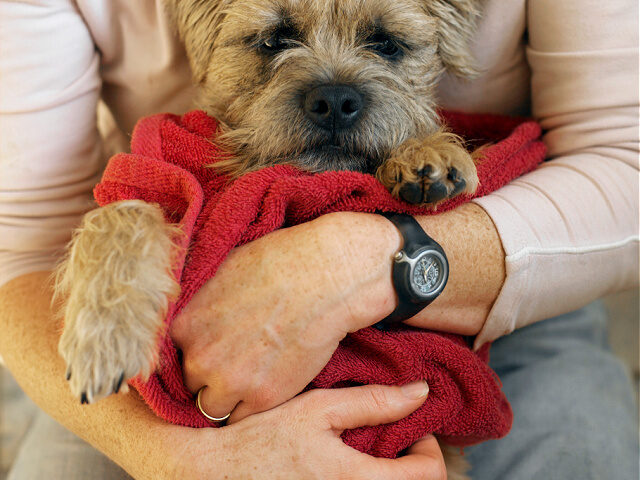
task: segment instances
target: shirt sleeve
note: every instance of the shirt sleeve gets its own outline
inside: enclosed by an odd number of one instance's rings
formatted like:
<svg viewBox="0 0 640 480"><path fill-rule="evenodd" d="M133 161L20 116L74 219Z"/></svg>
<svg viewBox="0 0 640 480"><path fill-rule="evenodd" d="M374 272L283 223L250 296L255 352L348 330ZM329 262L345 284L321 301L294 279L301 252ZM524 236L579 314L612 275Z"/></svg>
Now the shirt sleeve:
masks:
<svg viewBox="0 0 640 480"><path fill-rule="evenodd" d="M540 168L492 194L476 201L492 218L501 237L506 255L506 278L505 283L476 342L478 346L531 323L576 309L605 294L638 285L638 131L638 3L630 0L597 1L593 0L538 0L528 3L528 60L531 70L532 113L541 122L550 159Z"/></svg>
<svg viewBox="0 0 640 480"><path fill-rule="evenodd" d="M35 271L51 269L82 214L92 206L91 188L97 183L102 165L101 141L96 126L96 107L100 93L99 56L91 36L73 0L46 0L12 1L0 0L0 72L0 219L0 285L20 275Z"/></svg>

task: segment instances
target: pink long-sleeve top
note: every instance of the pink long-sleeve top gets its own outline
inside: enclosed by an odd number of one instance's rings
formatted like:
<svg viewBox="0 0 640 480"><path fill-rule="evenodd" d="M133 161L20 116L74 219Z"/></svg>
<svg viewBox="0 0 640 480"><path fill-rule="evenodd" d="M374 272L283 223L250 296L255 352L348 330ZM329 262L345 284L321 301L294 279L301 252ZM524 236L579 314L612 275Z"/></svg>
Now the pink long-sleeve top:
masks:
<svg viewBox="0 0 640 480"><path fill-rule="evenodd" d="M638 285L638 3L633 0L535 0L487 1L474 49L482 75L467 82L444 76L439 96L444 107L468 111L534 115L542 124L551 161L494 193L477 201L494 220L506 253L507 279L477 341L478 345L533 322L575 309L602 295ZM139 117L164 111L181 113L193 107L188 63L159 0L0 0L0 285L25 273L51 269L83 213L93 206L91 192L114 145L126 146L126 137ZM101 97L109 108L119 130L110 129L106 142L99 133L96 109Z"/></svg>

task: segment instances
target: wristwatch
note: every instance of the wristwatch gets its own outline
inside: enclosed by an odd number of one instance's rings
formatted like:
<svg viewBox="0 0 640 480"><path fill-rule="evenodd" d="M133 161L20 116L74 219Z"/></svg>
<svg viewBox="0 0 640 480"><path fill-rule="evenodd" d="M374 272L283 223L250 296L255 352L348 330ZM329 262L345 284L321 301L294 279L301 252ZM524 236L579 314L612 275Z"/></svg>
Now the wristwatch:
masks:
<svg viewBox="0 0 640 480"><path fill-rule="evenodd" d="M437 242L428 236L416 220L410 215L391 213L381 213L398 228L404 240L403 248L395 254L392 275L394 287L398 296L399 302L398 306L391 314L375 326L380 329L384 329L391 324L411 318L432 302L443 290L448 280L449 266L445 252Z"/></svg>

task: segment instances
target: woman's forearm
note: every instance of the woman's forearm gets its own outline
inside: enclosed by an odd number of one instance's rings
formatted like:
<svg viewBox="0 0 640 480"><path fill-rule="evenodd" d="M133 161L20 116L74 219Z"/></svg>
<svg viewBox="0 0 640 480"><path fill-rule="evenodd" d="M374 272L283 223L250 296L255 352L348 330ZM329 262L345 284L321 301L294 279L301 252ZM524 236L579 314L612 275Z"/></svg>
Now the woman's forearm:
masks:
<svg viewBox="0 0 640 480"><path fill-rule="evenodd" d="M449 281L443 292L435 301L407 323L420 327L466 335L476 335L482 328L505 280L505 255L499 235L491 219L483 209L476 204L470 203L439 215L418 217L417 219L426 232L442 246L448 258L450 265Z"/></svg>
<svg viewBox="0 0 640 480"><path fill-rule="evenodd" d="M481 329L505 281L505 256L499 235L491 219L485 211L477 205L469 203L443 214L415 217L426 232L442 246L448 258L450 266L449 280L442 294L431 304L405 323L423 328L465 335L476 335ZM350 322L351 331L368 326L393 311L398 301L392 282L392 257L400 249L402 242L401 237L393 224L380 215L353 213L339 213L326 216L337 232L341 232L343 246L346 250L343 261L351 266L345 269L353 279L366 273L373 281L364 294L352 301L352 310L359 308L364 310L357 320ZM327 265L335 270L336 266Z"/></svg>
<svg viewBox="0 0 640 480"><path fill-rule="evenodd" d="M93 405L82 405L71 395L64 379L64 366L56 351L60 325L53 318L50 306L51 292L48 273L40 272L19 277L0 288L0 352L28 395L56 419L118 463L136 479L161 479L186 478L194 480L215 478L248 479L350 478L359 479L371 478L383 472L384 478L416 478L422 472L433 472L433 478L445 478L444 463L437 442L431 437L416 443L402 459L391 460L368 457L343 444L339 434L344 429L392 422L408 415L424 402L428 390L424 382L416 382L406 387L372 386L309 392L281 406L222 429L193 429L166 424L152 413L134 392L111 396Z"/></svg>
<svg viewBox="0 0 640 480"><path fill-rule="evenodd" d="M427 234L433 238L443 247L450 264L449 280L443 292L435 301L406 323L423 328L473 336L480 331L505 281L505 255L499 235L491 218L480 206L469 202L453 210L436 215L415 217ZM336 250L343 253L337 257L328 258L323 268L329 271L340 272L342 278L335 281L344 290L366 277L371 279L366 288L356 289L356 295L349 299L351 312L359 312L348 321L352 331L371 325L393 311L398 301L392 282L392 258L401 247L402 239L396 227L382 215L345 212L320 217L330 226L322 229L322 239ZM341 269L340 264L347 265Z"/></svg>
<svg viewBox="0 0 640 480"><path fill-rule="evenodd" d="M167 424L153 414L134 391L125 395L113 396L94 405L82 405L72 396L64 378L64 364L57 352L57 343L61 327L60 321L54 320L50 306L51 291L48 272L39 272L19 277L0 288L0 351L8 367L26 393L43 409L66 427L93 445L115 461L136 478L167 478L174 467L166 452L179 452L181 437L185 429Z"/></svg>
<svg viewBox="0 0 640 480"><path fill-rule="evenodd" d="M221 417L232 411L230 423L281 404L300 392L322 369L346 334L375 324L393 311L398 301L392 282L393 257L402 246L402 238L395 225L379 214L340 212L323 216L311 222L277 231L235 249L222 264L214 277L207 282L176 318L169 332L182 352L185 384L193 394L206 385L201 401L210 414ZM480 207L466 204L452 212L418 218L427 233L442 245L450 260L450 280L442 295L407 323L424 328L473 336L480 331L504 281L504 253L492 222Z"/></svg>

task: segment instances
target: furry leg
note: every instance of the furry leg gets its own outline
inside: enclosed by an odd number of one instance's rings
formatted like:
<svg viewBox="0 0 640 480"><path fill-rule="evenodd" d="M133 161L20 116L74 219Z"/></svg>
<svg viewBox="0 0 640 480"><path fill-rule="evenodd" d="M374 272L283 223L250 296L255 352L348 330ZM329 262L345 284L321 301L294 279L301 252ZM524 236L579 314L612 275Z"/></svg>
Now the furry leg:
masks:
<svg viewBox="0 0 640 480"><path fill-rule="evenodd" d="M175 252L173 240L180 232L175 226L166 224L159 206L136 200L128 200L114 203L87 213L80 228L75 232L66 257L56 271L56 296L63 300L64 329L59 344L59 351L67 363L67 375L73 394L84 403L90 403L120 390L127 392L127 380L139 374L146 379L155 367L158 351L157 347L169 301L177 296L179 288L171 273L171 267Z"/></svg>
<svg viewBox="0 0 640 480"><path fill-rule="evenodd" d="M466 473L471 469L469 464L462 454L460 449L443 443L439 441L440 446L442 450L447 472L447 480L470 480L470 477Z"/></svg>

